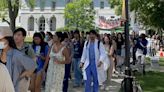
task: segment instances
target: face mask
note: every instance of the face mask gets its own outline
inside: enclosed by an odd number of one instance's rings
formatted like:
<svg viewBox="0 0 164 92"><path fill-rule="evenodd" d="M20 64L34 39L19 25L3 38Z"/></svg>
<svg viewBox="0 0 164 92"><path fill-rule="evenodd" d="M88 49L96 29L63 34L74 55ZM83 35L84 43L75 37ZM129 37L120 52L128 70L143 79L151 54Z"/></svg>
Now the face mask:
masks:
<svg viewBox="0 0 164 92"><path fill-rule="evenodd" d="M45 37L46 42L47 41L49 40L49 36L47 34Z"/></svg>
<svg viewBox="0 0 164 92"><path fill-rule="evenodd" d="M0 42L0 48L1 50L5 48L6 46L5 47L5 42Z"/></svg>

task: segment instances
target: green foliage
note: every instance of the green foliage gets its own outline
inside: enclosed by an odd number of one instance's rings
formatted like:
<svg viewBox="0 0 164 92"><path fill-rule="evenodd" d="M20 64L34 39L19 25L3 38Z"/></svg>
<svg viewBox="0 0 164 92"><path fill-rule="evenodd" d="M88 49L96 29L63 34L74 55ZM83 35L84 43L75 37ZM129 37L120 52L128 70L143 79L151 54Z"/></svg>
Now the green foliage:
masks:
<svg viewBox="0 0 164 92"><path fill-rule="evenodd" d="M31 8L34 8L35 6L35 0L29 0L29 2L28 2Z"/></svg>
<svg viewBox="0 0 164 92"><path fill-rule="evenodd" d="M164 17L163 19L164 13L164 1L160 0L129 0L130 11L135 11L135 12L137 16L136 16L138 21L148 28L152 28L163 29L164 31ZM121 15L122 7L122 0L109 0L109 2L112 8L115 8L116 12L117 15Z"/></svg>
<svg viewBox="0 0 164 92"><path fill-rule="evenodd" d="M145 25L145 26L152 27L159 29L164 29L164 17L163 19L164 13L164 2L163 2L159 0L133 0L132 4L131 2L131 6L132 8L130 9L136 11L138 17L137 17L139 21Z"/></svg>
<svg viewBox="0 0 164 92"><path fill-rule="evenodd" d="M7 7L8 5L7 4L7 0L0 0L0 11L4 11Z"/></svg>
<svg viewBox="0 0 164 92"><path fill-rule="evenodd" d="M85 30L86 29L92 28L95 26L93 26L94 24L93 19L94 21L95 10L92 9L91 4L92 0L74 0L74 1L67 4L65 10L65 17L67 20L67 25L68 27L72 27L73 26L77 28L81 28Z"/></svg>
<svg viewBox="0 0 164 92"><path fill-rule="evenodd" d="M122 0L109 0L110 7L115 9L115 11L116 15L121 15L122 13Z"/></svg>

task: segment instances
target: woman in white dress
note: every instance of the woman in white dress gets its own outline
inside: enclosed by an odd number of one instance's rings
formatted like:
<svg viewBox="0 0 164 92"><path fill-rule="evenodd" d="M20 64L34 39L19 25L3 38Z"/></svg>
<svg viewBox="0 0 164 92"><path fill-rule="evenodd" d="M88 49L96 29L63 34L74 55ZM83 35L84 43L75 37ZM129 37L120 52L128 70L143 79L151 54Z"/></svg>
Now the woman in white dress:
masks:
<svg viewBox="0 0 164 92"><path fill-rule="evenodd" d="M47 73L46 86L45 92L62 92L63 82L65 71L65 64L68 64L69 62L69 58L70 60L68 50L64 45L63 46L61 42L64 40L63 34L60 32L56 32L53 39L54 40L54 44L49 52L49 57L46 57L50 59L48 60L47 58L46 63L44 68L45 70L48 63L47 63L49 60L49 65Z"/></svg>

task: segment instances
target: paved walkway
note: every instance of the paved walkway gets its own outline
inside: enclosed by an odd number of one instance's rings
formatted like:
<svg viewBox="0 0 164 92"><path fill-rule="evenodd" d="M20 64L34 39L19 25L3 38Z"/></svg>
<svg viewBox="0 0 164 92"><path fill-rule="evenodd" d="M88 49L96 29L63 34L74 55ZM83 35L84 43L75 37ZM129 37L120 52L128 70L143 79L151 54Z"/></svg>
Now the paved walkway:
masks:
<svg viewBox="0 0 164 92"><path fill-rule="evenodd" d="M108 91L102 90L98 91L101 92L119 92L120 86L121 88L121 83L123 79L121 78L112 78L111 83L106 86L110 88L109 89ZM68 92L84 92L84 86L82 86L78 88L73 88L73 81L69 81L69 87ZM41 91L44 92L44 90Z"/></svg>
<svg viewBox="0 0 164 92"><path fill-rule="evenodd" d="M101 92L118 92L120 88L121 83L123 79L121 78L114 78L110 81L112 82L106 86L110 88L109 89L108 91L102 90L98 91ZM70 80L70 86L68 87L70 87L68 92L84 92L84 86L83 86L79 88L73 88L72 82Z"/></svg>

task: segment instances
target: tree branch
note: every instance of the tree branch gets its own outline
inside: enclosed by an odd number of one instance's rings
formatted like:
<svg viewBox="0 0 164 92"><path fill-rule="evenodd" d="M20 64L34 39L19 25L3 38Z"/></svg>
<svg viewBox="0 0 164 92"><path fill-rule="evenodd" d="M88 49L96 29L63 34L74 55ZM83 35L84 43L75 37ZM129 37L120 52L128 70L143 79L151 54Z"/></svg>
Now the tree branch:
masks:
<svg viewBox="0 0 164 92"><path fill-rule="evenodd" d="M10 22L4 18L2 20L3 22L7 22L9 26L10 24Z"/></svg>
<svg viewBox="0 0 164 92"><path fill-rule="evenodd" d="M18 14L19 10L19 0L15 0L14 11L14 17L16 18Z"/></svg>

